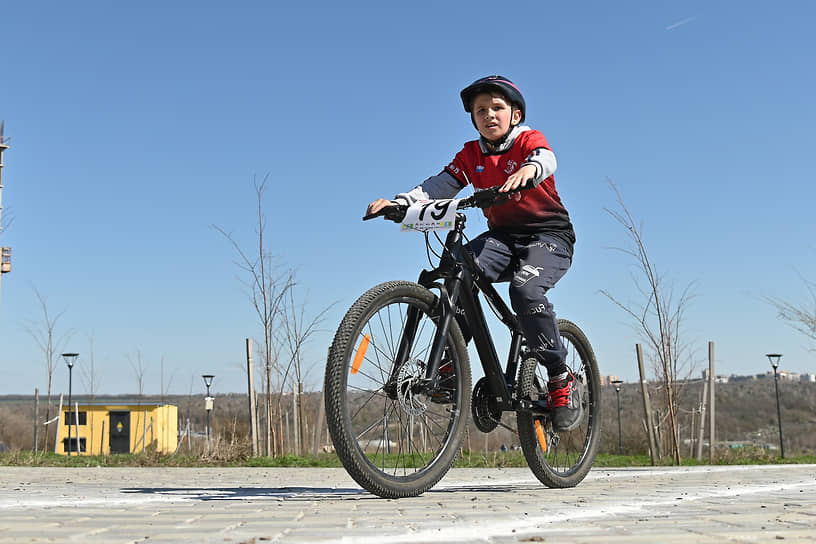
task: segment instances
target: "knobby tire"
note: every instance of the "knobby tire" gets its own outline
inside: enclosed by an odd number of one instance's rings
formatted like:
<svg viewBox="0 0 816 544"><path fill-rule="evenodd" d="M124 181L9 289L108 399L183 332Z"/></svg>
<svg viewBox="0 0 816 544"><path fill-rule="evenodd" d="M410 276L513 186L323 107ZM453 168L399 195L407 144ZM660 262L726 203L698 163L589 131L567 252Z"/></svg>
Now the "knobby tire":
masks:
<svg viewBox="0 0 816 544"><path fill-rule="evenodd" d="M583 332L572 322L559 319L558 324L562 339L568 350L567 365L578 381L582 391L583 417L577 428L566 432L558 432L553 429L548 417L527 412L517 412L517 427L521 446L527 462L534 475L545 485L552 488L565 488L574 487L584 479L592 466L599 444L601 425L601 394L600 379L597 362L592 348ZM541 399L546 393L546 369L533 358L521 362L519 373L520 396L535 400Z"/></svg>
<svg viewBox="0 0 816 544"><path fill-rule="evenodd" d="M471 399L471 374L466 344L456 320L451 320L444 357L441 365L439 386L431 396L410 389L411 381L423 375L438 317L436 294L417 284L404 281L382 283L370 289L353 304L341 322L328 354L324 388L328 428L337 454L350 476L365 489L381 497L398 498L420 495L436 484L452 466L465 434ZM420 319L416 339L404 365L395 371L393 366L409 307L420 311ZM395 374L399 377L398 391L389 385L389 378Z"/></svg>

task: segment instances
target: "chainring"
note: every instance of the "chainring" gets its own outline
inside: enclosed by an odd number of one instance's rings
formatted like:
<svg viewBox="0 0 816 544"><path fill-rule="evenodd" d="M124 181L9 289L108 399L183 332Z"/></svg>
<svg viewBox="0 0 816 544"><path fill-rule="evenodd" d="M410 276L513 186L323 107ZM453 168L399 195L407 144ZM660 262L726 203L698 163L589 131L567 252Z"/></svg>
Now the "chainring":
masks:
<svg viewBox="0 0 816 544"><path fill-rule="evenodd" d="M477 428L484 433L488 433L494 430L499 425L501 418L501 412L498 407L496 401L491 392L488 379L485 376L478 380L473 389L471 406L473 420Z"/></svg>

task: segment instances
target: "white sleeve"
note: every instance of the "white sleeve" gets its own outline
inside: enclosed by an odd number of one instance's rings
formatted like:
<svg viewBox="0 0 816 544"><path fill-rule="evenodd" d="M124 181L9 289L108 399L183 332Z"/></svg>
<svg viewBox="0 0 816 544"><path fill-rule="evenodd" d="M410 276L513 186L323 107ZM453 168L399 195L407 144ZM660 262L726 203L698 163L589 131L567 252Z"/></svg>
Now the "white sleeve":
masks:
<svg viewBox="0 0 816 544"><path fill-rule="evenodd" d="M452 198L460 191L462 187L459 181L449 173L444 170L441 174L430 177L410 191L405 193L401 193L395 196L394 200L409 205L419 200Z"/></svg>
<svg viewBox="0 0 816 544"><path fill-rule="evenodd" d="M536 175L533 181L533 186L537 186L540 182L554 174L557 168L557 164L555 156L553 152L545 148L538 148L531 152L528 156L522 166L531 164L536 167Z"/></svg>

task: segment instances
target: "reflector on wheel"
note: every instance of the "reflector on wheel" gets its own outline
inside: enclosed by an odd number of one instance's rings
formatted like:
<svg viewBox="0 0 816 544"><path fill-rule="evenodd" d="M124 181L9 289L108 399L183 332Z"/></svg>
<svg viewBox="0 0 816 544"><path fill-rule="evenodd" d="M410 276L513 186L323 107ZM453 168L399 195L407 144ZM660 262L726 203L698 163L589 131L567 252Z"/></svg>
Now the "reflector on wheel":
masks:
<svg viewBox="0 0 816 544"><path fill-rule="evenodd" d="M370 342L370 334L365 334L358 348L353 361L351 368L351 373L355 374L358 372Z"/></svg>

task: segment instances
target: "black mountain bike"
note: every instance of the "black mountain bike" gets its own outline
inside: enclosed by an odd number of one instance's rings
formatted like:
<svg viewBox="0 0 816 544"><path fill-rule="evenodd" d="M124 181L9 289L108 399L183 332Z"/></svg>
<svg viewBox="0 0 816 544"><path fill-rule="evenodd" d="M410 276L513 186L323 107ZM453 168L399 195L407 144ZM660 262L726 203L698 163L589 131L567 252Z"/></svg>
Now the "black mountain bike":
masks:
<svg viewBox="0 0 816 544"><path fill-rule="evenodd" d="M336 452L347 471L360 486L383 498L418 496L434 486L450 469L460 449L470 413L477 428L487 433L502 425L516 432L528 465L537 478L548 487L570 488L582 481L590 469L598 448L601 414L599 371L594 353L584 333L573 322L558 320L561 338L568 351L567 365L576 378L583 414L580 423L569 432L553 430L545 400L547 389L546 369L530 354L515 315L488 281L484 280L471 255L463 247L465 215L456 211L454 227L448 233L436 268L422 271L417 282L391 281L372 287L353 304L341 322L328 354L324 388L328 426ZM477 292L481 293L511 334L507 364L502 369ZM460 320L469 328L485 373L471 391L471 369ZM494 187L458 201L457 209L487 207L508 198ZM363 219L381 216L401 223L408 207L393 205ZM515 412L515 428L502 422L503 412ZM451 201L432 201L430 213L449 205ZM426 231L426 245L430 254L432 244Z"/></svg>

